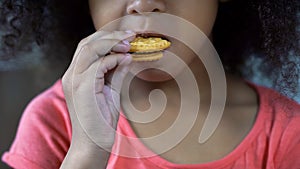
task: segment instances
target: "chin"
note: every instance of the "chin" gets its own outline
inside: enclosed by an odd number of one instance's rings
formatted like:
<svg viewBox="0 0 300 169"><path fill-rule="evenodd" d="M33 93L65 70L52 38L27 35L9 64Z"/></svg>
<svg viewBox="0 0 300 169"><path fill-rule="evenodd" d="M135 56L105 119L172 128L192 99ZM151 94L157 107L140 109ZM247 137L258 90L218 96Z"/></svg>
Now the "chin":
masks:
<svg viewBox="0 0 300 169"><path fill-rule="evenodd" d="M135 76L142 80L152 82L163 82L168 81L174 79L171 75L166 72L162 71L163 70L153 69L146 69L148 70L144 70Z"/></svg>
<svg viewBox="0 0 300 169"><path fill-rule="evenodd" d="M130 72L135 76L142 80L156 82L162 82L167 81L172 79L176 79L176 78L184 69L188 67L188 65L177 56L176 57L165 54L164 57L159 60L150 62L136 62L132 63Z"/></svg>

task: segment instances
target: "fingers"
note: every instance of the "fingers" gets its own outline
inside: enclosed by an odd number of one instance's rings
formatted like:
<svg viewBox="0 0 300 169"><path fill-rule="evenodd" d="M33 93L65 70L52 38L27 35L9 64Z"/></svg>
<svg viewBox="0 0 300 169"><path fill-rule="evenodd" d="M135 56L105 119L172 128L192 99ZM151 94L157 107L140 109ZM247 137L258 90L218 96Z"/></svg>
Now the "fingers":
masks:
<svg viewBox="0 0 300 169"><path fill-rule="evenodd" d="M81 42L80 43L73 59L75 61L71 63L74 65L75 73L81 73L86 70L88 69L88 67L101 57L105 56L106 55L111 52L124 53L128 52L130 47L129 40L133 39L135 36L135 34L131 32L127 33L128 32L118 31L119 32L114 32L110 34L103 35L103 33L101 32L95 34L98 38L98 39L94 37L89 37L85 39ZM99 37L98 36L102 35L103 36Z"/></svg>
<svg viewBox="0 0 300 169"><path fill-rule="evenodd" d="M129 51L130 49L130 45L129 41L125 40L122 41L114 46L111 51L113 52L120 53L125 53Z"/></svg>
<svg viewBox="0 0 300 169"><path fill-rule="evenodd" d="M64 91L73 124L74 121L78 120L78 123L74 123L80 125L85 133L95 142L100 144L105 147L111 148L109 143L113 143L114 131L117 125L117 120L120 106L119 93L112 90L110 86L104 84L108 83L105 78L107 77L109 71L113 69L115 70L113 76L108 76L117 80L113 83L120 84L127 73L132 59L130 54L126 54L130 47L129 43L135 36L135 34L131 32L109 32L99 31L82 40L79 44L69 68L63 77L63 83ZM73 128L75 133L79 133L77 128ZM119 88L119 86L115 86L114 88ZM105 136L104 138L98 136Z"/></svg>
<svg viewBox="0 0 300 169"><path fill-rule="evenodd" d="M125 53L129 51L130 49L130 42L134 40L135 38L135 36L129 36L131 37L127 38L124 40L120 42L113 47L111 51L113 52L120 53Z"/></svg>
<svg viewBox="0 0 300 169"><path fill-rule="evenodd" d="M131 41L134 39L135 35L136 34L132 31L114 31L112 32L108 31L100 30L91 35L83 39L80 43L82 45L87 44L85 43L91 42L98 39L119 39L119 37L125 34L131 34L133 35L128 38L125 39Z"/></svg>
<svg viewBox="0 0 300 169"><path fill-rule="evenodd" d="M131 63L132 59L131 55L127 54L115 54L104 57L103 59L99 60L99 63L92 66L93 67L97 66L96 70L97 70L96 76L95 93L98 94L102 92L103 91L104 83L104 76L108 71L113 69L113 68L117 67L114 72L114 73L105 78L107 78L106 83L110 83L112 81L108 79L117 79L117 82L113 82L116 84L120 85L120 86L111 86L113 88L117 91L120 91L119 87L122 86L120 84L123 80L129 69L128 65Z"/></svg>

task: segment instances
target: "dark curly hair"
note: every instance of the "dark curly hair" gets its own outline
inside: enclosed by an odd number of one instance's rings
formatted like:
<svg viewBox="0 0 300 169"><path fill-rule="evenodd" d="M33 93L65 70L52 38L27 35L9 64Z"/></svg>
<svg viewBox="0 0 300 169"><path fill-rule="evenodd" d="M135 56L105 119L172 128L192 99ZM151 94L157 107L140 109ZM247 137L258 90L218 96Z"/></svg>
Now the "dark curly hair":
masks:
<svg viewBox="0 0 300 169"><path fill-rule="evenodd" d="M0 61L7 62L11 60L23 60L22 57L29 53L33 52L34 49L38 48L42 50L37 57L48 60L58 62L65 64L70 61L78 42L83 38L94 32L94 28L90 17L88 4L86 1L78 0L61 0L63 1L55 0L34 0L30 1L24 0L2 0L2 3L0 0L0 25L1 23L0 31L4 32L1 37L0 56Z"/></svg>
<svg viewBox="0 0 300 169"><path fill-rule="evenodd" d="M291 96L298 90L300 70L299 61L300 52L299 37L299 18L300 0L231 0L227 2L220 3L218 16L213 30L214 40L214 44L221 57L227 71L234 73L239 72L240 75L250 75L254 72L242 72L241 68L252 54L263 60L261 71L272 80L275 88L285 94ZM58 58L61 60L70 60L78 42L86 36L94 32L94 28L89 13L88 2L80 0L60 0L35 0L31 1L23 0L2 0L0 10L0 22L2 26L1 31L6 32L2 37L1 53L0 60L6 60L15 59L22 56L20 53L25 52L30 52L34 44L43 49L47 55L47 59ZM51 50L55 50L54 54L50 55Z"/></svg>
<svg viewBox="0 0 300 169"><path fill-rule="evenodd" d="M299 43L300 33L300 26L299 28L300 17L299 13L300 9L300 0L277 0L273 1L269 0L232 0L221 5L220 4L219 14L214 29L214 43L217 49L222 56L223 62L229 71L241 73L241 70L246 63L245 62L249 61L249 56L254 55L262 60L262 64L258 66L260 70L243 70L244 75L251 76L255 72L259 71L272 81L274 88L288 96L292 97L298 92L300 69L300 47Z"/></svg>

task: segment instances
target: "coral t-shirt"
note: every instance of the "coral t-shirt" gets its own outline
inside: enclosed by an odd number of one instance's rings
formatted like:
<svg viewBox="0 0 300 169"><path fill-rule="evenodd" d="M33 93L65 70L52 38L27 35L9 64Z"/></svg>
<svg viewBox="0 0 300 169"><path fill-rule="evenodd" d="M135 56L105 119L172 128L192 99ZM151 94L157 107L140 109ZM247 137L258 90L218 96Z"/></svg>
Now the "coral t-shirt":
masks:
<svg viewBox="0 0 300 169"><path fill-rule="evenodd" d="M170 162L155 154L140 142L127 140L116 137L114 148L115 152L130 152L135 158L124 157L111 154L107 168L124 169L190 169L259 169L263 168L270 169L300 169L300 105L272 90L261 86L251 85L258 93L260 102L259 109L254 125L251 130L242 142L230 153L223 158L215 161L201 164L177 164ZM9 151L3 155L2 160L13 168L20 169L54 169L59 167L67 152L70 144L71 136L71 124L62 89L61 79L49 89L35 98L28 106L23 115L14 141ZM118 132L130 137L136 137L128 121L121 115L118 125ZM141 156L146 152L153 155L149 157Z"/></svg>

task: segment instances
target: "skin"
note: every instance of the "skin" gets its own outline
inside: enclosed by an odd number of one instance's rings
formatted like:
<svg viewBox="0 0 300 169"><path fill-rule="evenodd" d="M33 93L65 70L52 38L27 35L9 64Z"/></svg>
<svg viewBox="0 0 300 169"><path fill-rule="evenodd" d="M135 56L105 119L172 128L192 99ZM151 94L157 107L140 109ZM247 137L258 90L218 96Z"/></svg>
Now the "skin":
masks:
<svg viewBox="0 0 300 169"><path fill-rule="evenodd" d="M144 1L146 0L138 1L122 1L116 0L110 1L100 0L90 0L89 2L92 19L96 30L98 30L110 22L129 14L141 14L147 12L165 13L174 15L185 19L200 28L206 36L210 36L217 12L218 4L218 0L189 0L189 3L180 0L168 1ZM145 32L150 31L154 23L159 24L157 20L152 20L152 17L144 17L137 21L133 18L127 19L125 23L124 23L113 29L118 30L132 30L135 32ZM168 50L178 55L188 66L196 56L186 53L190 52L189 49L177 40L170 38L173 46ZM153 69L151 72L147 71L139 75L140 79L151 81L164 81L172 79L167 74ZM167 56L157 62L153 63L159 67L163 66L172 69L173 74L177 74L184 69L184 66L173 62L172 57ZM178 29L178 33L184 34L185 30L179 24L176 29ZM138 63L141 68L143 64ZM192 11L200 11L196 13ZM133 65L134 68L137 65ZM117 4L119 5L112 5Z"/></svg>
<svg viewBox="0 0 300 169"><path fill-rule="evenodd" d="M63 85L70 114L73 130L71 146L61 168L100 168L105 168L109 155L106 150L111 150L114 140L114 135L106 132L110 126L116 128L120 110L112 105L112 96L116 100L122 100L121 105L132 103L139 110L146 110L149 105L148 97L151 90L158 89L163 90L168 100L166 108L161 116L152 123L141 123L129 122L138 137L150 137L161 133L173 123L177 116L180 103L180 94L175 81L164 72L156 70L149 70L140 74L131 81L130 91L131 101L127 100L123 89L118 90L123 79L128 80L126 74L135 64L141 64L132 62L130 55L126 54L129 50L128 42L133 40L137 32L147 31L147 27L132 20L127 20L124 24L108 32L99 30L104 25L114 20L129 14L144 17L143 12L167 13L181 17L194 24L209 37L213 37L211 33L217 13L218 0L191 0L185 1L176 0L89 0L91 16L97 32L81 41L74 55L72 63L63 78ZM192 129L180 144L168 151L159 155L167 160L176 163L203 163L222 158L232 151L243 139L252 127L256 116L257 108L257 97L255 91L242 80L227 74L227 99L224 114L220 124L212 137L204 144L200 144L197 140L210 104L210 86L208 76L203 65L196 55L178 41L172 39L172 46L169 50L181 58L192 71L196 79L201 96L201 104L196 121ZM99 141L105 147L98 147L86 134L80 125L76 113L98 112L97 105L101 105L100 113L104 116L103 120L86 119L92 127L87 130L93 131L93 126L103 126L99 131ZM178 65L172 65L172 60L164 59L151 63L163 66L171 66L171 70L178 74L185 68ZM155 152L159 151L155 144L145 141L145 145ZM146 19L142 20L143 25L152 25L151 15ZM112 76L117 76L119 81L111 84L112 70L115 70ZM186 31L178 29L178 34ZM95 101L93 96L96 96L96 104L91 104ZM124 114L129 113L124 107ZM133 32L124 32L124 30L132 30ZM103 121L110 121L108 125ZM112 91L118 94L113 96Z"/></svg>

